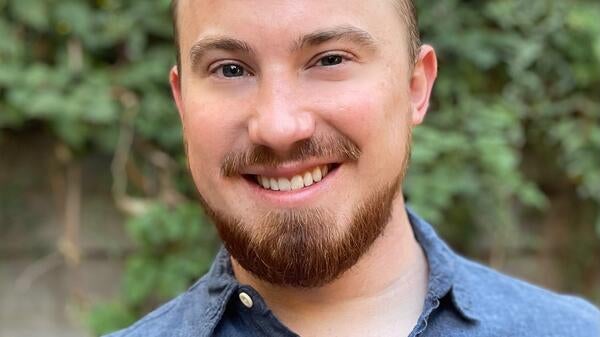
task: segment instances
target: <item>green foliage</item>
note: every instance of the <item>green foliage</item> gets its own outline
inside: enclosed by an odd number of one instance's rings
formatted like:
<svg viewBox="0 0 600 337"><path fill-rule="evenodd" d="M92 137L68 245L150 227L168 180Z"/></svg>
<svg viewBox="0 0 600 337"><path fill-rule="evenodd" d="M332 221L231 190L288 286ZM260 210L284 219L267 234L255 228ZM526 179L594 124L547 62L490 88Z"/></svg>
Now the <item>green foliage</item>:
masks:
<svg viewBox="0 0 600 337"><path fill-rule="evenodd" d="M122 295L118 301L97 306L92 311L90 317L90 326L96 334L101 334L125 327L151 307L186 290L193 281L206 272L216 251L216 235L211 225L205 221L205 217L195 203L182 203L171 209L162 204L157 203L141 216L130 219L126 225L129 234L135 244L136 250L128 259L122 286Z"/></svg>
<svg viewBox="0 0 600 337"><path fill-rule="evenodd" d="M415 129L412 162L405 188L410 203L427 219L438 225L454 246L472 255L485 253L484 247L505 252L528 244L535 250L535 241L526 241L522 224L529 215L547 212L558 195L572 193L592 231L580 231L588 244L577 247L566 266L598 253L600 232L600 24L598 0L553 1L549 0L501 0L479 1L453 0L418 0L423 39L436 47L441 69L426 122ZM132 157L150 161L143 149L151 146L169 154L178 166L172 179L179 192L193 201L194 189L185 175L181 129L167 83L167 73L174 62L168 1L124 0L0 0L0 131L25 129L33 123L42 125L80 157L95 152L115 153L119 131L129 116L135 116L132 127L138 147L133 147ZM137 248L128 259L121 298L94 310L90 323L96 334L124 326L156 304L183 290L207 268L214 249L214 234L195 204L187 202L172 209L159 202L146 213L129 221L126 228ZM570 270L565 279L576 279ZM598 236L590 240L594 227ZM587 289L581 281L578 289Z"/></svg>
<svg viewBox="0 0 600 337"><path fill-rule="evenodd" d="M421 27L425 41L433 44L438 52L440 73L433 98L432 107L425 124L415 130L415 142L411 172L407 180L407 191L413 205L431 221L465 229L459 240L463 246L473 245L480 238L479 234L473 234L469 226L461 225L464 221L477 224L481 228L506 228L515 222L515 204L542 210L547 204L547 197L540 189L564 180L578 190L580 197L600 205L600 97L596 92L600 84L600 25L596 15L600 12L600 5L594 1L561 2L540 0L528 1L521 0L476 2L419 0Z"/></svg>
<svg viewBox="0 0 600 337"><path fill-rule="evenodd" d="M124 283L126 300L133 304L143 304L144 300L155 296L159 299L168 298L184 290L189 286L189 282L203 273L210 264L216 250L215 243L215 233L195 203L183 203L170 210L162 204L157 204L141 216L130 220L127 225L128 232L137 247L136 253L129 259Z"/></svg>
<svg viewBox="0 0 600 337"><path fill-rule="evenodd" d="M168 14L169 1L127 1L105 0L101 1L57 0L38 1L2 0L0 6L0 65L0 128L17 128L34 121L46 124L60 140L76 150L97 150L112 151L116 143L115 130L126 110L142 111L136 120L137 131L141 137L171 150L179 148L181 135L176 113L170 99L167 82L167 73L174 59L170 39L171 33L170 18Z"/></svg>
<svg viewBox="0 0 600 337"><path fill-rule="evenodd" d="M129 307L117 302L112 302L99 305L93 308L89 316L88 325L93 332L98 335L102 335L108 333L118 330L131 324L136 321L137 317L131 310Z"/></svg>

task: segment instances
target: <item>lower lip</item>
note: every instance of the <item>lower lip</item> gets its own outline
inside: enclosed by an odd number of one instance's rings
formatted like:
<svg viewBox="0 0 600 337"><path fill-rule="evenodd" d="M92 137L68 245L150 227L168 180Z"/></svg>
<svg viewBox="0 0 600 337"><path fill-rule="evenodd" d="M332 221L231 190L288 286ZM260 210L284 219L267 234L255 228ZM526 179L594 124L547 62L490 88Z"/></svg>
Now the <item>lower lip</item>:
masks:
<svg viewBox="0 0 600 337"><path fill-rule="evenodd" d="M341 167L339 166L330 172L319 182L307 187L298 190L282 191L267 190L255 183L244 179L245 183L250 187L252 194L261 201L272 205L276 207L288 208L305 206L309 202L313 200L321 193L331 188L333 181Z"/></svg>

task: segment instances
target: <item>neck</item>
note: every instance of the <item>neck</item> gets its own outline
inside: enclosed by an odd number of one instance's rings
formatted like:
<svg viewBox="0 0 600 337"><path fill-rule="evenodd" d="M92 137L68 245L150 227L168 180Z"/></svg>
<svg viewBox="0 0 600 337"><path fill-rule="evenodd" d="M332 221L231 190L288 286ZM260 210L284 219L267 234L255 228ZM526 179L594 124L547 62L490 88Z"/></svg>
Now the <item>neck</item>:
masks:
<svg viewBox="0 0 600 337"><path fill-rule="evenodd" d="M404 205L404 201L401 196L395 199L392 216L382 236L377 239L366 254L351 268L336 280L322 287L308 289L276 286L260 280L244 269L234 260L232 260L236 278L243 284L249 284L261 294L270 308L283 323L297 332L310 330L310 325L325 320L330 324L347 312L346 318L355 317L363 321L374 314L381 320L382 314L388 313L395 318L394 322L404 319L408 325L416 323L422 309L426 293L428 272L427 262L422 250L415 238ZM302 335L319 335L313 331ZM393 305L393 310L381 310Z"/></svg>

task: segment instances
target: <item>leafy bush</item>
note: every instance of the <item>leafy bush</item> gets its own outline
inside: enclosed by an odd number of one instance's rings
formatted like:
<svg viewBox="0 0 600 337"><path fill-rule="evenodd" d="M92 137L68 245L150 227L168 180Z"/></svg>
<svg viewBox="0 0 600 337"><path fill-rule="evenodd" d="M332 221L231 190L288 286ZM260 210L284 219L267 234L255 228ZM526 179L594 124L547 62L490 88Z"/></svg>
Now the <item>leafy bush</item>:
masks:
<svg viewBox="0 0 600 337"><path fill-rule="evenodd" d="M600 4L595 1L558 2L541 0L527 1L522 0L477 2L459 1L424 1L418 1L424 39L435 45L440 61L440 74L433 99L433 107L425 124L416 130L413 160L407 190L416 208L434 222L464 228L462 244L480 239L481 234L471 232L464 222L477 224L482 229L511 227L519 223L517 211L523 207L544 210L548 205L549 190L567 187L576 190L576 197L594 204L596 229L600 232L600 124L600 97L597 92L600 81L600 23L597 19Z"/></svg>
<svg viewBox="0 0 600 337"><path fill-rule="evenodd" d="M216 251L216 234L211 225L205 221L205 217L194 203L182 203L171 209L159 203L150 207L148 211L142 215L131 219L126 224L127 230L137 249L128 259L122 287L122 294L119 300L100 305L94 308L90 317L90 325L96 334L103 334L131 324L136 317L162 302L186 290L192 280L205 273Z"/></svg>

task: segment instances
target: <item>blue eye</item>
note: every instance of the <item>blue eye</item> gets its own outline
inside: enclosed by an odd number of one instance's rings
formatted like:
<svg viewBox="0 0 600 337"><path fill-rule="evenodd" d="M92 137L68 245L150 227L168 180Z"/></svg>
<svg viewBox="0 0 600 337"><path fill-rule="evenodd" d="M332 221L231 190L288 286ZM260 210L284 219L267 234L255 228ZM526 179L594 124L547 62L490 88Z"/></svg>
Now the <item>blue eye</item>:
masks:
<svg viewBox="0 0 600 337"><path fill-rule="evenodd" d="M340 55L334 55L329 55L325 56L318 60L318 65L323 66L332 66L340 64L344 61L344 57Z"/></svg>
<svg viewBox="0 0 600 337"><path fill-rule="evenodd" d="M246 73L245 69L241 66L237 64L225 64L220 67L220 71L221 71L223 76L228 78L244 76Z"/></svg>

